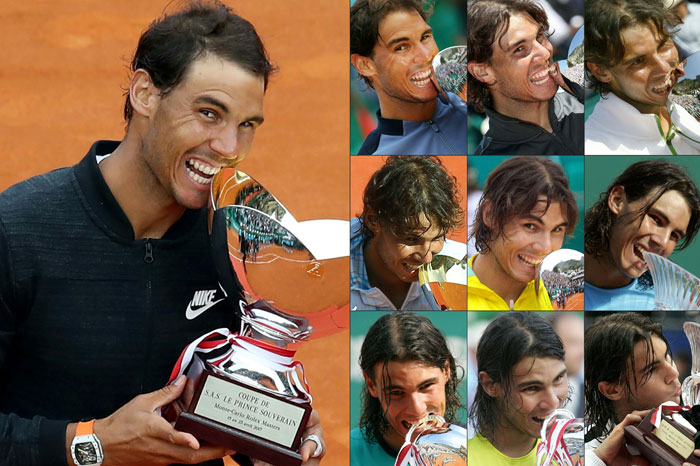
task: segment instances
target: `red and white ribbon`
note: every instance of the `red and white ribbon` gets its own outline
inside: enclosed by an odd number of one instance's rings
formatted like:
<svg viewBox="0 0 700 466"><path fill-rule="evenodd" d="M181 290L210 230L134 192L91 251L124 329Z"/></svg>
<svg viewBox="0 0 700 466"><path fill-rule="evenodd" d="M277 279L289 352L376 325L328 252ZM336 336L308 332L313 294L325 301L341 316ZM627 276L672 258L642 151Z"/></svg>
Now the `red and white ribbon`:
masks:
<svg viewBox="0 0 700 466"><path fill-rule="evenodd" d="M536 464L540 466L550 466L554 460L558 466L575 466L564 443L563 438L568 426L576 421L573 415L565 410L556 410L554 414L546 419L543 424L541 431L541 436L542 440L537 447L537 459ZM547 427L550 422L554 426L547 435ZM557 418L555 417L564 415L568 418L566 419Z"/></svg>
<svg viewBox="0 0 700 466"><path fill-rule="evenodd" d="M280 348L270 344L234 333L226 328L220 328L196 339L185 348L178 359L171 373L170 383L183 374L195 379L199 376L207 363L220 368L230 361L240 367L248 367L271 374L283 374L289 383L287 384L273 376L268 379L275 385L275 390L268 386L257 387L284 396L292 395L295 400L311 403L312 399L301 362L293 360L296 350ZM292 393L287 393L291 389Z"/></svg>
<svg viewBox="0 0 700 466"><path fill-rule="evenodd" d="M652 412L651 422L656 428L660 427L662 417L664 413L676 413L691 408L688 406L681 406L674 402L670 401L662 404Z"/></svg>

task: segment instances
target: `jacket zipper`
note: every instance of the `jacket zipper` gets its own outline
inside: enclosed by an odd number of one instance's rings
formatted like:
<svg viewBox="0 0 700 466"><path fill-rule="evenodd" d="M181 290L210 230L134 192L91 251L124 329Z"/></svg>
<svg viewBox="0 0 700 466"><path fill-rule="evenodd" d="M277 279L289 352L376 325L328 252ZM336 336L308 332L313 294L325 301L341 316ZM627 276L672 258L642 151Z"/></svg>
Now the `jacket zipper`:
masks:
<svg viewBox="0 0 700 466"><path fill-rule="evenodd" d="M455 150L452 146L444 137L436 123L431 119L430 119L426 121L426 122L433 131L437 134L438 134L443 143L447 146L452 153L452 155L456 155L456 151Z"/></svg>
<svg viewBox="0 0 700 466"><path fill-rule="evenodd" d="M152 336L153 332L152 317L152 277L153 269L151 266L147 266L146 273L146 280L145 299L144 303L145 307L145 323L148 328L148 335ZM149 361L151 356L152 348L151 343L153 338L147 338L144 357L145 364L141 382L141 392L145 391L144 382L148 379L149 369ZM144 262L151 265L154 261L153 246L151 239L146 238L144 245L145 249Z"/></svg>

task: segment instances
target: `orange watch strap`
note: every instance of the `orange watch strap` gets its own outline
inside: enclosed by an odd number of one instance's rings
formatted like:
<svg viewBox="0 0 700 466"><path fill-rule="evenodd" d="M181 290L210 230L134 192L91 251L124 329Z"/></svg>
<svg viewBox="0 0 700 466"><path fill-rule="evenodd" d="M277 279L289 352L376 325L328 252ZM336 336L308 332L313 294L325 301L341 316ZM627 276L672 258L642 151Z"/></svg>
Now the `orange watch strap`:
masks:
<svg viewBox="0 0 700 466"><path fill-rule="evenodd" d="M93 426L96 419L91 420L86 422L78 422L76 429L75 436L89 435L94 433Z"/></svg>

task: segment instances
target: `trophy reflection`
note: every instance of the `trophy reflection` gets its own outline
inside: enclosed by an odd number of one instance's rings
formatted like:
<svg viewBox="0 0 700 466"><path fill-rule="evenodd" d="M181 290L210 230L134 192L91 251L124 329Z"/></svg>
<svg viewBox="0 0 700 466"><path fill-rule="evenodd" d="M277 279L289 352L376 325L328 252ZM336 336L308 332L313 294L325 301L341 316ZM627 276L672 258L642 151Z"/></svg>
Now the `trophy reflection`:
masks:
<svg viewBox="0 0 700 466"><path fill-rule="evenodd" d="M465 429L457 425L448 423L440 415L430 414L423 419L413 425L406 435L404 444L400 450L395 462L395 466L467 466L467 433Z"/></svg>
<svg viewBox="0 0 700 466"><path fill-rule="evenodd" d="M275 465L300 465L302 460L298 450L302 441L301 436L310 414L312 397L300 362L294 360L295 344L309 339L331 334L348 326L349 314L348 272L349 268L349 221L323 219L300 222L264 187L243 172L225 168L213 179L209 220L213 254L221 286L230 298L240 297L235 310L240 320L240 327L234 330L220 329L201 337L185 349L179 371L197 380L194 396L187 411L179 414L175 424L176 429L192 433L199 439L222 446Z"/></svg>
<svg viewBox="0 0 700 466"><path fill-rule="evenodd" d="M539 266L538 271L549 295L550 301L554 310L584 310L584 254L572 249L560 249L547 255ZM539 279L535 283L537 294L539 286Z"/></svg>
<svg viewBox="0 0 700 466"><path fill-rule="evenodd" d="M445 92L450 92L459 96L462 100L466 101L467 87L467 77L468 73L467 66L467 46L453 46L442 50L432 59L432 65L439 90L444 96Z"/></svg>
<svg viewBox="0 0 700 466"><path fill-rule="evenodd" d="M436 255L430 263L421 265L419 269L419 280L422 286L429 287L438 305L441 310L467 310L467 244L449 240L446 240L442 250Z"/></svg>

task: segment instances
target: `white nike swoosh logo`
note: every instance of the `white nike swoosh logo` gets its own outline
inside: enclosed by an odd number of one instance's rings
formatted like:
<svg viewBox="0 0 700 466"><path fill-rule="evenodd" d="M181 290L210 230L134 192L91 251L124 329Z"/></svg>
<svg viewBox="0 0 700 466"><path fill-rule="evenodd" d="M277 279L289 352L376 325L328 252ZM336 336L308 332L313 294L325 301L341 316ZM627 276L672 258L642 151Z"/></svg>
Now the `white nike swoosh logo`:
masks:
<svg viewBox="0 0 700 466"><path fill-rule="evenodd" d="M193 320L201 314L219 302L223 301L224 298L218 300L204 306L194 311L191 307L191 303L189 303L186 309L186 318L189 320Z"/></svg>

